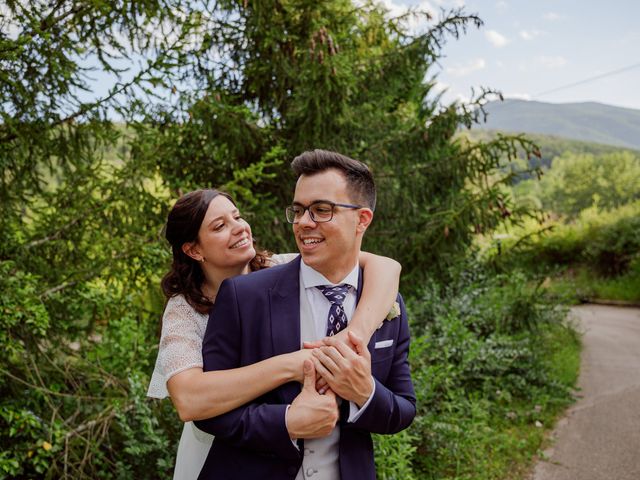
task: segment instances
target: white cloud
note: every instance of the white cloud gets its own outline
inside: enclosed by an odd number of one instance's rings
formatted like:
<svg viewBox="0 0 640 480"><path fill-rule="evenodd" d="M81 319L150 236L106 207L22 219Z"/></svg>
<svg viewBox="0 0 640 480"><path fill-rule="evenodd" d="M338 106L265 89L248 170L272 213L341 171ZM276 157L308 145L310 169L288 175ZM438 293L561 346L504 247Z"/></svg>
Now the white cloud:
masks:
<svg viewBox="0 0 640 480"><path fill-rule="evenodd" d="M468 104L471 102L471 98L468 96L461 93L457 93L454 98L456 102L464 104Z"/></svg>
<svg viewBox="0 0 640 480"><path fill-rule="evenodd" d="M407 28L408 32L414 35L418 35L423 33L427 30L429 26L438 21L439 17L437 9L433 7L432 2L428 0L421 0L419 4L412 5L413 11L426 12L431 16L432 21L428 21L424 15L410 15L402 21ZM396 18L406 14L409 10L411 6L402 3L402 0L383 0L379 3L388 11L387 18ZM353 2L358 6L363 6L366 2L359 0Z"/></svg>
<svg viewBox="0 0 640 480"><path fill-rule="evenodd" d="M489 30L485 32L485 38L494 46L499 48L504 46L508 44L509 40L504 36L498 32L494 30Z"/></svg>
<svg viewBox="0 0 640 480"><path fill-rule="evenodd" d="M558 55L556 56L546 56L542 55L535 58L535 63L543 67L551 69L560 68L567 64L567 60L563 57Z"/></svg>
<svg viewBox="0 0 640 480"><path fill-rule="evenodd" d="M486 61L482 58L478 58L471 61L464 65L457 64L457 65L452 67L448 67L445 69L446 73L452 76L457 77L462 77L483 69L486 67Z"/></svg>
<svg viewBox="0 0 640 480"><path fill-rule="evenodd" d="M391 17L397 17L402 15L406 13L408 9L407 6L397 3L392 0L382 0L382 4L388 11L388 15Z"/></svg>
<svg viewBox="0 0 640 480"><path fill-rule="evenodd" d="M556 21L562 18L563 17L559 14L551 11L544 14L543 17L545 20L552 21Z"/></svg>
<svg viewBox="0 0 640 480"><path fill-rule="evenodd" d="M439 7L446 8L461 8L465 6L465 0L433 0Z"/></svg>
<svg viewBox="0 0 640 480"><path fill-rule="evenodd" d="M496 9L501 10L506 10L509 6L507 2L503 0L499 0L501 1L496 2Z"/></svg>
<svg viewBox="0 0 640 480"><path fill-rule="evenodd" d="M545 32L535 29L531 29L533 30L520 30L519 34L521 38L527 41L533 40L535 38L543 34Z"/></svg>

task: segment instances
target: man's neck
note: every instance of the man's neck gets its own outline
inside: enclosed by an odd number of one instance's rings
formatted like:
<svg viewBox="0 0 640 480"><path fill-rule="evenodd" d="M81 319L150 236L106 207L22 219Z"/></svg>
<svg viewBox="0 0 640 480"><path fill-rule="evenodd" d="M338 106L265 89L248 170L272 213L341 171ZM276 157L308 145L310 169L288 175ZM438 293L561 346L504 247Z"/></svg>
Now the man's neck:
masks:
<svg viewBox="0 0 640 480"><path fill-rule="evenodd" d="M327 268L321 268L309 266L305 262L305 266L315 271L320 274L333 284L337 284L341 282L351 273L358 263L356 258L351 264L345 264L345 266L335 267L331 269ZM301 261L304 263L304 260Z"/></svg>

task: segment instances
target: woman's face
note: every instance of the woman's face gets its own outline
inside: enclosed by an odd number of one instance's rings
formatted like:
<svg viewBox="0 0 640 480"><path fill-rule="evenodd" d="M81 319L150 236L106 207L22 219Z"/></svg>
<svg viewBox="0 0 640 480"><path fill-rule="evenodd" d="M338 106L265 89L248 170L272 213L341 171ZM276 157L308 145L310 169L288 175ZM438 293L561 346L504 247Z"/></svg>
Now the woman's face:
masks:
<svg viewBox="0 0 640 480"><path fill-rule="evenodd" d="M253 259L256 254L253 244L251 229L248 223L241 217L238 208L228 199L222 195L218 195L210 203L198 233L198 239L195 246L207 264L219 269L238 268L244 268Z"/></svg>

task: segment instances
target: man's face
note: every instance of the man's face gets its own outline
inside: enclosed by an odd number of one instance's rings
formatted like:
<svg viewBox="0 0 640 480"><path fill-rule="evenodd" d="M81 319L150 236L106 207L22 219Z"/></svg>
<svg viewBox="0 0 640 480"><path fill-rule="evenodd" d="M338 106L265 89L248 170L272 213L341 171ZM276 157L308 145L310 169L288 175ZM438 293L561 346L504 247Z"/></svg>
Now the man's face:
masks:
<svg viewBox="0 0 640 480"><path fill-rule="evenodd" d="M305 263L319 272L332 282L338 282L351 271L357 262L362 236L372 217L371 209L351 209L335 206L332 221L319 223L313 222L307 210L298 223L293 224L293 230L298 248ZM315 202L322 200L337 203L350 204L357 203L347 194L347 183L342 173L335 169L330 169L312 176L302 175L297 181L293 203L306 207Z"/></svg>

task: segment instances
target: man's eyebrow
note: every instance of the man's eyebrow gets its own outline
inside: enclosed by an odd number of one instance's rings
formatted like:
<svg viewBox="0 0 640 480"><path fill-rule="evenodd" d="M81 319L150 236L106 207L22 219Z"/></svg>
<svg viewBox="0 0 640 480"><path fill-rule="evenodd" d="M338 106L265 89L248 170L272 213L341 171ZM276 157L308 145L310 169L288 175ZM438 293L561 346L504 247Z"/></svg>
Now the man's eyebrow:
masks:
<svg viewBox="0 0 640 480"><path fill-rule="evenodd" d="M306 205L309 206L318 203L335 203L331 201L326 199L316 199L318 200L314 200L308 204ZM306 206L301 203L302 202L293 201L292 204L293 205L302 206Z"/></svg>

